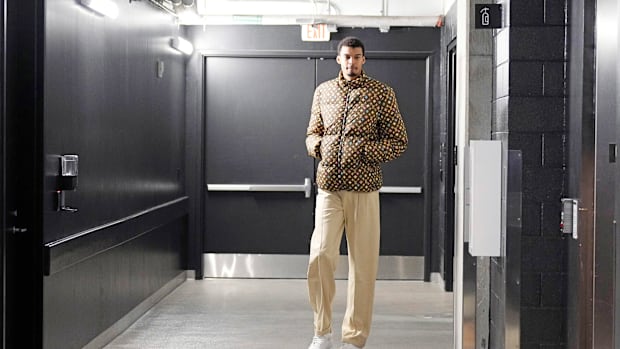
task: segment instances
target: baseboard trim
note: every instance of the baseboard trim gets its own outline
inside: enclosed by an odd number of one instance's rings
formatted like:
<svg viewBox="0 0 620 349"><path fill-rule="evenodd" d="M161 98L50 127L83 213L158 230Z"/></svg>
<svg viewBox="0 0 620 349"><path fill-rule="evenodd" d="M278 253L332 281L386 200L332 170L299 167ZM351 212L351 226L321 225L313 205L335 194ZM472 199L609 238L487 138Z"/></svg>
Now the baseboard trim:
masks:
<svg viewBox="0 0 620 349"><path fill-rule="evenodd" d="M151 308L184 282L186 281L188 275L186 271L183 271L157 291L142 302L123 317L107 329L105 330L83 347L85 349L97 349L103 347L127 329Z"/></svg>

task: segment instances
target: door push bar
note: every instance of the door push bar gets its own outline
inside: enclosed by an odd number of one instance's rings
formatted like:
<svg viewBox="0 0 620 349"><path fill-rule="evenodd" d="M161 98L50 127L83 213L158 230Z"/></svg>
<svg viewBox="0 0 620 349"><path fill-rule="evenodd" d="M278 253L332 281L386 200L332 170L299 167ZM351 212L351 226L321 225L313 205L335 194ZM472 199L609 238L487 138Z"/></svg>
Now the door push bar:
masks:
<svg viewBox="0 0 620 349"><path fill-rule="evenodd" d="M410 186L412 187L394 186L385 186L381 188L380 187L379 193L400 194L418 194L422 193L422 187Z"/></svg>
<svg viewBox="0 0 620 349"><path fill-rule="evenodd" d="M232 191L255 192L304 192L306 198L310 198L312 190L311 179L305 177L303 185L294 185L258 184L207 184L208 191ZM422 193L422 187L408 187L388 186L380 188L379 193L396 194L417 194Z"/></svg>
<svg viewBox="0 0 620 349"><path fill-rule="evenodd" d="M295 184L287 185L265 184L207 184L207 189L210 191L234 191L265 192L304 192L306 198L310 198L312 189L311 180L310 178L304 178L304 184L300 185L293 185Z"/></svg>

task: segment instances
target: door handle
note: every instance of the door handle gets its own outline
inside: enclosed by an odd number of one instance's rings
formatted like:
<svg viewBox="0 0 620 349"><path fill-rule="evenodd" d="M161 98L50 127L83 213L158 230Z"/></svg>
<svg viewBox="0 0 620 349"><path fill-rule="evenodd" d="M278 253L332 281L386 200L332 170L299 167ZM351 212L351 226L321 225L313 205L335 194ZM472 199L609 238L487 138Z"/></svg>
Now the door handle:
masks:
<svg viewBox="0 0 620 349"><path fill-rule="evenodd" d="M13 226L5 230L9 233L15 234L18 233L23 233L27 232L27 228L20 228Z"/></svg>
<svg viewBox="0 0 620 349"><path fill-rule="evenodd" d="M304 192L305 198L310 198L312 190L311 179L306 177L304 180L304 184L299 185L295 184L219 184L207 184L207 191L231 191L254 192Z"/></svg>

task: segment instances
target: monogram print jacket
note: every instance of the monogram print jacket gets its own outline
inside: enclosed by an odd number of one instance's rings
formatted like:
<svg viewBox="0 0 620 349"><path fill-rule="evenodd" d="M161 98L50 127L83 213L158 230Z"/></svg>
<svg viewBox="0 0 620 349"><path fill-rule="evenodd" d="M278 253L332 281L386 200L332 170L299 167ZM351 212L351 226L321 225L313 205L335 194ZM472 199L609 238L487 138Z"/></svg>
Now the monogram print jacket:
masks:
<svg viewBox="0 0 620 349"><path fill-rule="evenodd" d="M356 80L347 81L340 72L339 77L323 83L315 90L311 111L311 116L307 132L306 145L309 155L320 160L317 171L316 181L319 188L329 191L337 191L342 190L362 192L369 192L379 190L383 181L381 163L395 159L405 151L408 143L406 130L399 110L394 91L388 86L368 76L364 72Z"/></svg>

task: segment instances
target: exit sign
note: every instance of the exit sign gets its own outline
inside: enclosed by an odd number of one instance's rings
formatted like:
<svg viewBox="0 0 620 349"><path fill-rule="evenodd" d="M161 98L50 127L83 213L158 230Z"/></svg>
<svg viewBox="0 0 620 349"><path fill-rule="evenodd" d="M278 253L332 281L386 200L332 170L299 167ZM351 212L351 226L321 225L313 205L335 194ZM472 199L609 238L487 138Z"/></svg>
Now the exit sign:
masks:
<svg viewBox="0 0 620 349"><path fill-rule="evenodd" d="M301 33L302 41L330 41L330 32L326 24L305 24L301 26Z"/></svg>

